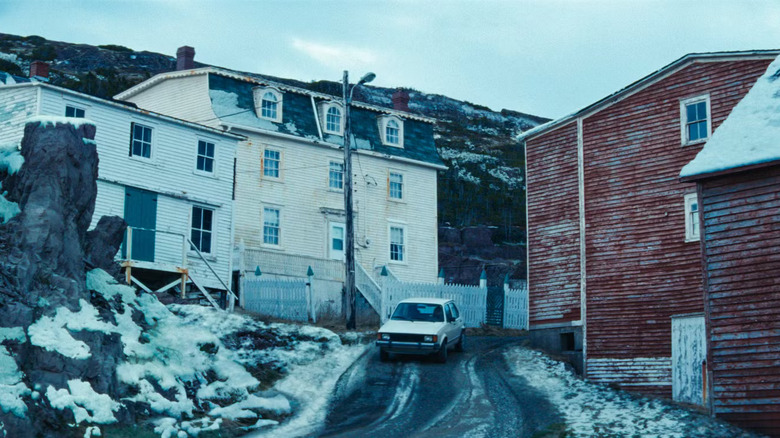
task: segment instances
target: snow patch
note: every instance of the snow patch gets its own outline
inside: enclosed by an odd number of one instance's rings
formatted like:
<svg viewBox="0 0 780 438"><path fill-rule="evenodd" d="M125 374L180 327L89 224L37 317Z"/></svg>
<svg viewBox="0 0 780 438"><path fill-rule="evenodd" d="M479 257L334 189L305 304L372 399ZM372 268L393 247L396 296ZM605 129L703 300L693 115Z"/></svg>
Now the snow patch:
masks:
<svg viewBox="0 0 780 438"><path fill-rule="evenodd" d="M24 159L19 150L19 144L6 144L4 145L0 145L0 172L5 172L9 175L13 175L19 171L24 163Z"/></svg>
<svg viewBox="0 0 780 438"><path fill-rule="evenodd" d="M238 94L220 90L209 90L209 95L211 99L212 107L215 114L221 121L234 124L277 132L279 129L277 125L268 120L257 117L254 110L240 107L238 103Z"/></svg>
<svg viewBox="0 0 780 438"><path fill-rule="evenodd" d="M27 123L39 123L42 127L55 126L58 124L68 124L73 125L76 129L83 125L95 125L94 121L84 118L76 118L60 116L34 116L27 119Z"/></svg>
<svg viewBox="0 0 780 438"><path fill-rule="evenodd" d="M733 109L724 122L720 125L695 158L681 170L680 177L686 177L715 172L768 162L780 160L780 81L777 76L780 71L780 56L769 65L764 75L760 77L748 93Z"/></svg>
<svg viewBox="0 0 780 438"><path fill-rule="evenodd" d="M75 313L64 307L59 307L53 317L42 316L28 328L28 334L32 345L36 345L48 351L52 351L73 359L85 359L91 356L89 348L84 342L77 340L71 335L69 331L99 331L107 334L115 331L115 326L99 320L97 309L84 299L80 300L81 309Z"/></svg>
<svg viewBox="0 0 780 438"><path fill-rule="evenodd" d="M79 424L84 421L101 424L109 424L117 421L112 412L118 411L121 405L111 399L108 395L95 392L89 382L85 382L77 379L68 380L68 389L56 389L52 386L47 387L46 396L49 400L52 407L59 410L70 409L73 413L76 423Z"/></svg>

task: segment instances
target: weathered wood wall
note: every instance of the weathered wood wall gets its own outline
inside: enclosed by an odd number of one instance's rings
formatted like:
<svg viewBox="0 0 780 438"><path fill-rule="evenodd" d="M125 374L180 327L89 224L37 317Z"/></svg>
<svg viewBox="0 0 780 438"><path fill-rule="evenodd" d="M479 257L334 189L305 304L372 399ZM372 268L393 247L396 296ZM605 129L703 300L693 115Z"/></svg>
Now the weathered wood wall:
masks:
<svg viewBox="0 0 780 438"><path fill-rule="evenodd" d="M580 321L580 256L577 151L577 122L572 122L540 137L526 141L528 234L529 317L531 328L548 325L565 325Z"/></svg>
<svg viewBox="0 0 780 438"><path fill-rule="evenodd" d="M706 269L706 281L709 339L709 364L712 375L713 410L716 416L772 436L780 436L780 167L776 166L765 170L752 171L702 182L701 186L704 226L704 257Z"/></svg>

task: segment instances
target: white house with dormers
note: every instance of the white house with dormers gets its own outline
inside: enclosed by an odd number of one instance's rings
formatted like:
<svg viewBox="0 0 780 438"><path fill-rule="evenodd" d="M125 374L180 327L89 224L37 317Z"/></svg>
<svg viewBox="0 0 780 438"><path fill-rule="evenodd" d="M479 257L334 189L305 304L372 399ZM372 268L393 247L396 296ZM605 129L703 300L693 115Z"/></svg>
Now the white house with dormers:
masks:
<svg viewBox="0 0 780 438"><path fill-rule="evenodd" d="M181 281L183 272L202 287L224 291L230 284L232 267L233 167L239 136L209 127L138 109L134 106L101 99L38 81L0 73L0 144L21 144L25 122L35 116L85 118L96 125L95 141L99 160L96 203L91 228L105 215L122 216L132 230L129 245L127 238L117 257L134 278L148 288L157 289Z"/></svg>
<svg viewBox="0 0 780 438"><path fill-rule="evenodd" d="M272 82L253 76L218 68L208 67L160 74L116 96L144 108L247 137L238 146L236 168L235 244L242 273L251 273L259 267L263 275L304 277L309 266L313 268L315 281L329 282L329 293L316 299L340 306L345 237L343 138L344 108L340 98ZM355 103L350 111L352 116L356 259L364 272L376 278L383 265L402 281L436 282L438 271L437 226L437 170L445 169L434 146L434 120L402 111ZM394 99L404 108L409 98L407 93L398 92Z"/></svg>

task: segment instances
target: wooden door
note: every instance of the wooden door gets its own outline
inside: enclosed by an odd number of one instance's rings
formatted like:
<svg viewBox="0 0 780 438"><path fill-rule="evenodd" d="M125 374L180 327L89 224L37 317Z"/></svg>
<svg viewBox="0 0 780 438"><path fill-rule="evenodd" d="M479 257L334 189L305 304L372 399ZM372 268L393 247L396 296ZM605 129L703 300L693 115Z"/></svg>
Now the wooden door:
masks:
<svg viewBox="0 0 780 438"><path fill-rule="evenodd" d="M672 383L673 399L676 401L700 405L704 405L704 397L703 393L704 383L703 364L707 357L706 344L706 337L704 316L699 315L672 317Z"/></svg>
<svg viewBox="0 0 780 438"><path fill-rule="evenodd" d="M127 242L126 235L122 248L122 258L127 259L153 262L155 251L155 235L154 231L156 227L157 199L157 193L130 187L126 187L124 210L124 218L129 227L133 227L132 234L132 241L130 258L127 254Z"/></svg>

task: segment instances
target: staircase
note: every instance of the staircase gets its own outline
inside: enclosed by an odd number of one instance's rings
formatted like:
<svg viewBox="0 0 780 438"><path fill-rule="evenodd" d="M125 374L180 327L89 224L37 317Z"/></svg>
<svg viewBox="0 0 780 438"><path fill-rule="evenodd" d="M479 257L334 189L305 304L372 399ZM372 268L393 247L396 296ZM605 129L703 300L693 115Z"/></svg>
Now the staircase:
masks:
<svg viewBox="0 0 780 438"><path fill-rule="evenodd" d="M358 290L365 298L378 315L381 315L382 293L380 287L360 264L356 262L355 281L355 285Z"/></svg>

